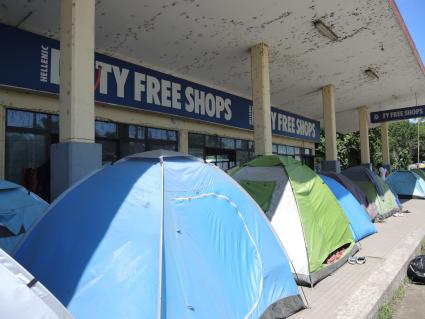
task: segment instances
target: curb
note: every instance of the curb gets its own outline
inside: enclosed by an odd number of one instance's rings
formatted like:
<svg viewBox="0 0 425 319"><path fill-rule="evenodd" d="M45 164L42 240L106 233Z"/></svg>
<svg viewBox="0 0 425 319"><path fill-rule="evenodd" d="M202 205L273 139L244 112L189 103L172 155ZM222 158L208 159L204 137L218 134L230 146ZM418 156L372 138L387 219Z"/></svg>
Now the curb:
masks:
<svg viewBox="0 0 425 319"><path fill-rule="evenodd" d="M341 319L373 319L377 318L379 308L391 297L393 292L401 283L406 276L406 272L408 264L413 257L420 253L421 244L425 237L425 229L417 229L404 238L404 241L396 245L382 265L372 272L364 284L351 295L336 311L336 318Z"/></svg>

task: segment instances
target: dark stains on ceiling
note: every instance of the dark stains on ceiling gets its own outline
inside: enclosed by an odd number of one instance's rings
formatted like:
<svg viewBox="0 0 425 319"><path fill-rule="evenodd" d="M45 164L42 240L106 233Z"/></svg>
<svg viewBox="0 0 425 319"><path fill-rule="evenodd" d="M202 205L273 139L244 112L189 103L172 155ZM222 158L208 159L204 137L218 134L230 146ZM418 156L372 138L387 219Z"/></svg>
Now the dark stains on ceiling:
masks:
<svg viewBox="0 0 425 319"><path fill-rule="evenodd" d="M98 51L114 56L127 57L132 61L141 61L176 74L237 92L244 96L250 96L250 71L249 48L259 42L266 42L270 48L270 76L272 83L272 100L275 105L287 103L289 109L301 104L307 109L321 100L316 94L308 94L321 86L332 82L336 87L342 107L349 107L349 101L357 99L351 91L355 89L369 91L368 86L375 88L392 77L400 77L399 84L406 78L419 79L421 75L414 59L406 48L405 38L395 20L386 0L365 0L349 1L327 0L265 0L261 1L247 0L208 0L96 0L96 43ZM46 16L41 9L23 23L21 27L58 39L59 0L33 0L29 3L25 0L0 0L0 21L13 25L27 12L38 8L55 8L56 17ZM334 42L320 34L314 27L312 21L321 18L338 35L339 40ZM363 70L369 66L378 70L381 78L378 84L365 78ZM379 88L385 94L389 87Z"/></svg>

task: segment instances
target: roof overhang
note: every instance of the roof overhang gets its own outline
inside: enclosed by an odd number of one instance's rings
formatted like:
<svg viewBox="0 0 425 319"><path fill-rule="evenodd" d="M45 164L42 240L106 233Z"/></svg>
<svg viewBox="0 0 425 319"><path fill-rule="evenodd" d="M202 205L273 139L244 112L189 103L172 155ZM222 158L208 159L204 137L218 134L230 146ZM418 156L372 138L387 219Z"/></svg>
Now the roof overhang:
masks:
<svg viewBox="0 0 425 319"><path fill-rule="evenodd" d="M262 41L270 46L270 64L271 98L273 106L319 120L323 119L321 87L332 83L336 89L337 129L341 132L358 130L356 107L365 105L374 110L412 106L416 103L425 104L425 69L398 10L393 0L367 0L349 1L327 0L300 0L296 1L268 0L261 1L251 0L174 0L117 1L111 0L98 0L96 4L96 51L141 64L248 98L251 94L250 59L249 48ZM3 0L0 12L0 22L58 39L60 0ZM312 23L319 19L339 38L334 41L323 35ZM380 78L372 78L364 72L371 68Z"/></svg>

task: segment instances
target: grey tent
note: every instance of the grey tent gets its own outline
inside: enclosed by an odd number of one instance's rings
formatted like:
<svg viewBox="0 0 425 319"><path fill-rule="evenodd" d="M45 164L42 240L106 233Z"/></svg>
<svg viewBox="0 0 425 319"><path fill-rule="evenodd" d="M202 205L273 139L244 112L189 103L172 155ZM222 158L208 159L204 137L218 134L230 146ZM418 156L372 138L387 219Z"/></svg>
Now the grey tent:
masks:
<svg viewBox="0 0 425 319"><path fill-rule="evenodd" d="M378 213L378 209L375 203L369 201L365 193L353 182L347 177L340 173L330 172L322 172L322 174L332 178L344 186L347 190L351 192L352 194L366 211L370 219L374 220Z"/></svg>
<svg viewBox="0 0 425 319"><path fill-rule="evenodd" d="M23 319L32 318L55 319L73 319L73 317L57 299L39 282L27 271L12 258L1 249L0 250L0 318Z"/></svg>
<svg viewBox="0 0 425 319"><path fill-rule="evenodd" d="M365 193L368 198L369 202L373 202L378 208L378 215L382 218L386 218L392 215L396 212L400 210L395 196L388 186L383 180L366 167L362 166L356 166L343 171L342 174L350 179Z"/></svg>

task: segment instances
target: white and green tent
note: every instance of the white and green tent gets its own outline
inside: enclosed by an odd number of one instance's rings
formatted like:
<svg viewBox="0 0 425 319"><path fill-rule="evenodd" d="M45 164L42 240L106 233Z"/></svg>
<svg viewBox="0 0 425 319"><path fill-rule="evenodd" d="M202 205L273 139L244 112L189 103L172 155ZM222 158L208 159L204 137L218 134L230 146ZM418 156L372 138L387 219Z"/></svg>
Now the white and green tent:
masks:
<svg viewBox="0 0 425 319"><path fill-rule="evenodd" d="M257 202L270 220L288 255L296 279L299 284L313 285L333 272L345 263L349 257L358 250L352 235L347 217L333 194L320 177L308 167L290 157L276 156L272 155L259 157L229 172ZM330 256L339 250L344 251L333 263L326 263Z"/></svg>

